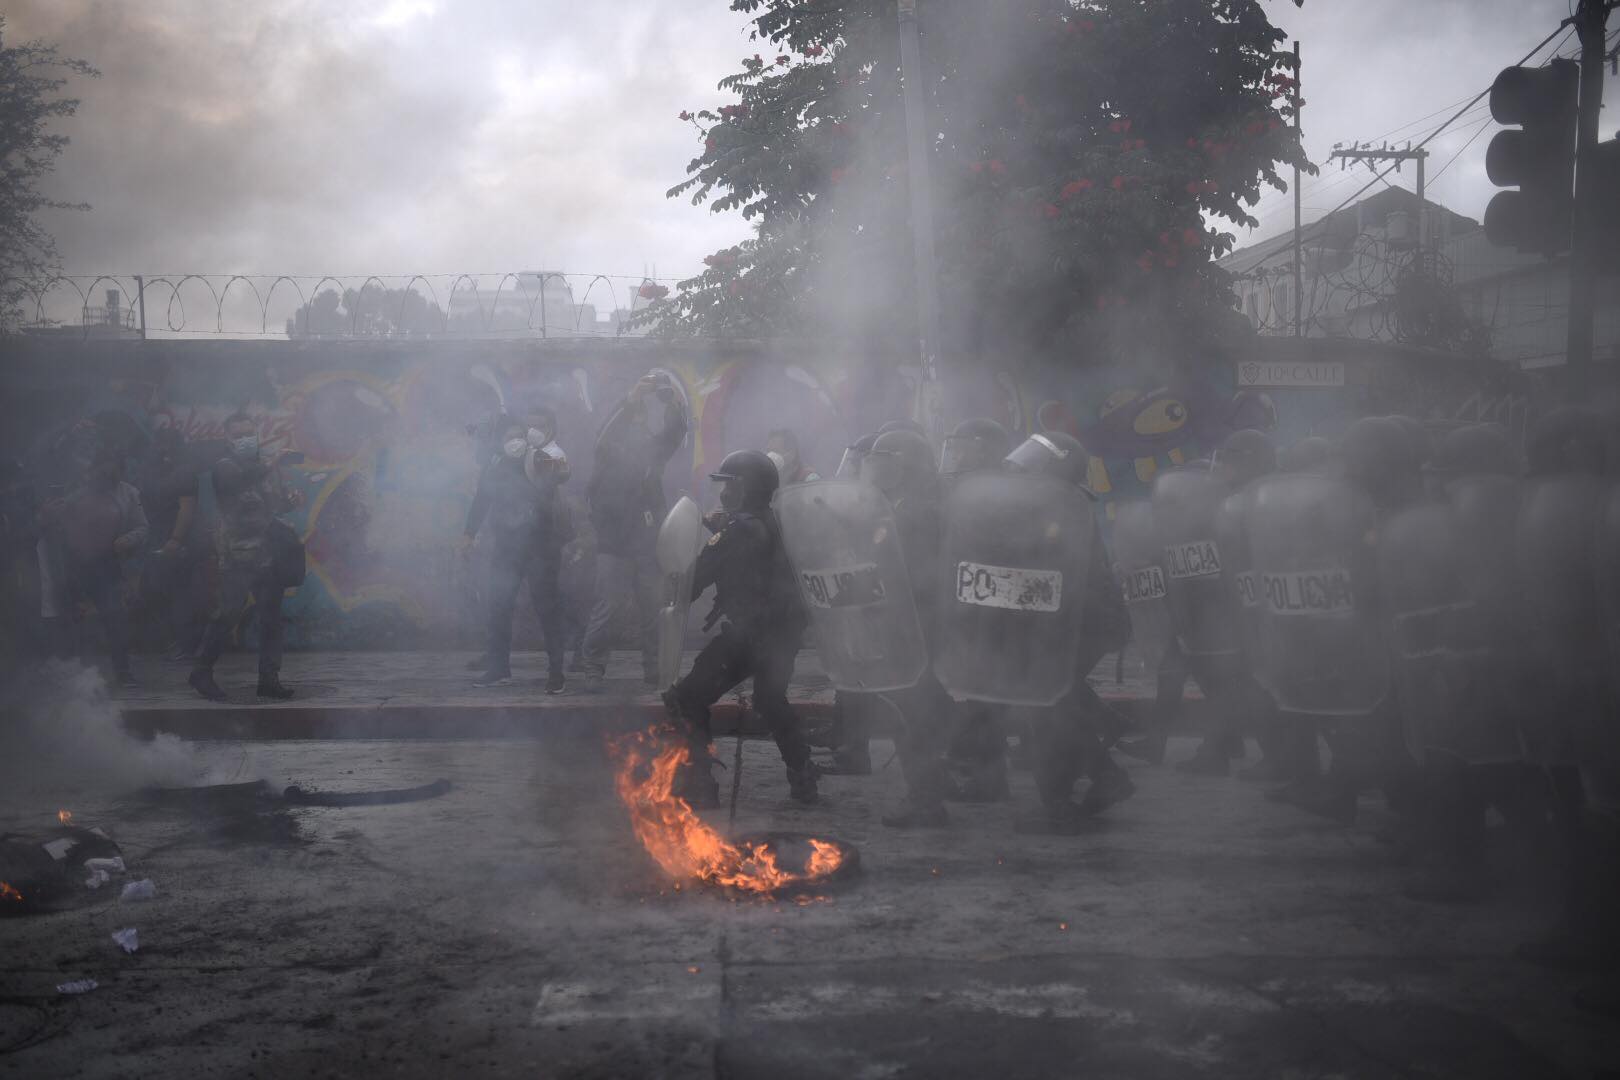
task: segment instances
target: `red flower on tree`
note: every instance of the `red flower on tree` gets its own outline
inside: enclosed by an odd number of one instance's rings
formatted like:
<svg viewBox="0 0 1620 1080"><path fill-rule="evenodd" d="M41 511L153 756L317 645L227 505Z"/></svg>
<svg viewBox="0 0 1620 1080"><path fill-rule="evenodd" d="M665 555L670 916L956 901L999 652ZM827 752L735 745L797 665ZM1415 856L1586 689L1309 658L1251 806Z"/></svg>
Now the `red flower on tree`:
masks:
<svg viewBox="0 0 1620 1080"><path fill-rule="evenodd" d="M988 167L991 173L997 175L1001 175L1005 173L1005 165L998 159L991 159L988 163Z"/></svg>
<svg viewBox="0 0 1620 1080"><path fill-rule="evenodd" d="M818 44L814 44L804 48L802 51L804 56L813 57L821 55L824 51L824 47Z"/></svg>
<svg viewBox="0 0 1620 1080"><path fill-rule="evenodd" d="M1080 178L1066 183L1060 191L1060 199L1066 200L1089 190L1094 186L1092 181L1088 178Z"/></svg>

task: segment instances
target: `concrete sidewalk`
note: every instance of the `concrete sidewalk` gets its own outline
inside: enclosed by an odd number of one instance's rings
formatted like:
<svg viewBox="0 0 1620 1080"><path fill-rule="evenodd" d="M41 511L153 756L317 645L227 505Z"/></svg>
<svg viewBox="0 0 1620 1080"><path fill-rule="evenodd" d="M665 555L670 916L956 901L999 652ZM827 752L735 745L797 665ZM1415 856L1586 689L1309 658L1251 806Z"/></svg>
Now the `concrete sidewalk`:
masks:
<svg viewBox="0 0 1620 1080"><path fill-rule="evenodd" d="M616 652L598 693L585 693L583 676L570 674L568 691L555 696L543 693L548 661L541 652L514 653L512 682L502 687L474 688L475 673L465 670L475 652L429 652L313 652L288 654L281 675L296 694L289 702L269 701L255 696L256 660L252 653L229 653L218 665L216 680L232 696L228 703L207 702L187 685L188 666L151 657L137 658L135 667L141 686L114 691L128 728L138 733L168 732L190 738L485 738L566 734L643 726L663 711L658 692L642 683L638 654ZM832 716L834 691L813 649L800 652L789 696L802 718L813 728ZM1129 711L1153 697L1153 681L1138 671L1116 681L1116 659L1110 654L1093 672L1092 687L1104 698ZM713 709L716 734L734 731L740 711L734 694ZM1194 721L1201 701L1189 685L1189 721ZM688 670L695 653L688 653L682 668Z"/></svg>

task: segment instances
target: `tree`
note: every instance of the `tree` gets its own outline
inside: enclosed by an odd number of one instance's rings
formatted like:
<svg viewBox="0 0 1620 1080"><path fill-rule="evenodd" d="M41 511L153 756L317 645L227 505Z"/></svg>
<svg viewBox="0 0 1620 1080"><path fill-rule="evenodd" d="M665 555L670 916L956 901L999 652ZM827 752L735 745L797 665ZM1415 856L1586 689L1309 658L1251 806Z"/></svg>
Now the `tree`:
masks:
<svg viewBox="0 0 1620 1080"><path fill-rule="evenodd" d="M427 300L414 289L392 289L368 282L359 289L347 288L340 293L332 288L323 289L286 321L286 331L289 338L318 337L402 337L445 333L447 321L438 305Z"/></svg>
<svg viewBox="0 0 1620 1080"><path fill-rule="evenodd" d="M946 355L1056 354L1071 359L1184 360L1240 326L1226 276L1213 264L1235 241L1211 223L1255 224L1248 212L1267 183L1284 186L1278 168L1295 163L1313 172L1290 125L1294 58L1256 0L1182 0L1172 5L1123 0L919 0L936 236ZM915 339L907 170L894 0L732 0L731 9L752 15L754 40L771 43L773 56L752 56L718 85L736 100L715 110L682 113L704 141L684 180L669 191L717 211L739 209L756 227L752 239L705 258L707 269L642 315L662 333L753 336L841 334L900 346Z"/></svg>
<svg viewBox="0 0 1620 1080"><path fill-rule="evenodd" d="M8 47L5 42L5 19L0 15L0 333L12 329L22 318L22 304L30 289L58 269L58 253L53 239L37 219L38 212L49 209L89 209L87 204L63 202L44 195L39 187L70 140L48 130L53 120L74 115L80 100L55 96L68 84L70 75L99 78L99 72L84 61L61 56L56 46L34 41Z"/></svg>

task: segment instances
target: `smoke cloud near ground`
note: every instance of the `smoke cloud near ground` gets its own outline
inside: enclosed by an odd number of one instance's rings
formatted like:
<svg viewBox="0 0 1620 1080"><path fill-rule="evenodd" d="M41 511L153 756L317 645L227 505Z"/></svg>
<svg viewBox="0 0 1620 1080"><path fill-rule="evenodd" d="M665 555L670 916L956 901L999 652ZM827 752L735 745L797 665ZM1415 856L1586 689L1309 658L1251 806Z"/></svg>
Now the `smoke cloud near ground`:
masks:
<svg viewBox="0 0 1620 1080"><path fill-rule="evenodd" d="M173 735L160 735L148 742L137 739L123 729L117 704L110 698L105 681L95 669L71 662L53 661L14 679L4 701L5 725L0 728L0 788L8 805L27 806L32 798L84 794L117 795L148 787L184 786L201 781L204 770L193 750Z"/></svg>

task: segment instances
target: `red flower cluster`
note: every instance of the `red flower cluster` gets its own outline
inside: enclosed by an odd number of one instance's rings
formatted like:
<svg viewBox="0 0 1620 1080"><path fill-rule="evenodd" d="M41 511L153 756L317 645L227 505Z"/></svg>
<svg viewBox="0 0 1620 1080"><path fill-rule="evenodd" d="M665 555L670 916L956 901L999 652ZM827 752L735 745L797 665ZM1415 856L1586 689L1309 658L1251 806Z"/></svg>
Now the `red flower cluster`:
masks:
<svg viewBox="0 0 1620 1080"><path fill-rule="evenodd" d="M1045 218L1049 220L1057 218L1060 214L1060 209L1055 205L1051 203L1045 203L1040 208L1040 212Z"/></svg>
<svg viewBox="0 0 1620 1080"><path fill-rule="evenodd" d="M641 285L637 292L641 298L653 301L662 299L668 295L670 290L664 285L649 282Z"/></svg>
<svg viewBox="0 0 1620 1080"><path fill-rule="evenodd" d="M777 55L775 63L780 66L790 63L791 58L786 55Z"/></svg>
<svg viewBox="0 0 1620 1080"><path fill-rule="evenodd" d="M1121 148L1123 152L1129 152L1135 150L1145 149L1147 144L1145 139L1126 139L1122 141Z"/></svg>
<svg viewBox="0 0 1620 1080"><path fill-rule="evenodd" d="M1119 192L1124 190L1128 187L1132 187L1139 186L1142 181L1141 177L1133 175L1115 175L1111 180L1109 185L1114 191Z"/></svg>
<svg viewBox="0 0 1620 1080"><path fill-rule="evenodd" d="M1079 32L1090 32L1094 30L1096 25L1094 21L1088 19L1086 20L1072 20L1068 21L1064 24L1065 32L1071 34Z"/></svg>
<svg viewBox="0 0 1620 1080"><path fill-rule="evenodd" d="M1132 121L1128 118L1122 118L1112 121L1109 125L1110 132L1117 134L1121 134L1129 132L1132 126Z"/></svg>
<svg viewBox="0 0 1620 1080"><path fill-rule="evenodd" d="M1016 106L1021 110L1027 110L1029 106L1026 96L1023 94L1018 94L1015 99Z"/></svg>
<svg viewBox="0 0 1620 1080"><path fill-rule="evenodd" d="M683 121L690 121L692 118L690 111L684 110L679 113L678 118Z"/></svg>
<svg viewBox="0 0 1620 1080"><path fill-rule="evenodd" d="M712 136L706 138L704 142L705 150L708 151L713 151L716 147L716 141Z"/></svg>
<svg viewBox="0 0 1620 1080"><path fill-rule="evenodd" d="M1082 193L1089 190L1094 186L1093 181L1088 178L1079 178L1068 182L1060 189L1059 198L1065 201Z"/></svg>
<svg viewBox="0 0 1620 1080"><path fill-rule="evenodd" d="M738 104L721 107L718 111L720 116L726 119L745 116L749 113L749 107L744 104Z"/></svg>
<svg viewBox="0 0 1620 1080"><path fill-rule="evenodd" d="M995 175L1000 175L1004 174L1006 170L1004 164L998 159L991 159L988 163L988 167L990 172Z"/></svg>
<svg viewBox="0 0 1620 1080"><path fill-rule="evenodd" d="M714 268L727 268L734 267L738 261L734 249L703 257L704 265Z"/></svg>
<svg viewBox="0 0 1620 1080"><path fill-rule="evenodd" d="M804 56L811 57L815 57L821 55L824 51L824 47L818 44L814 44L805 47L802 51Z"/></svg>

